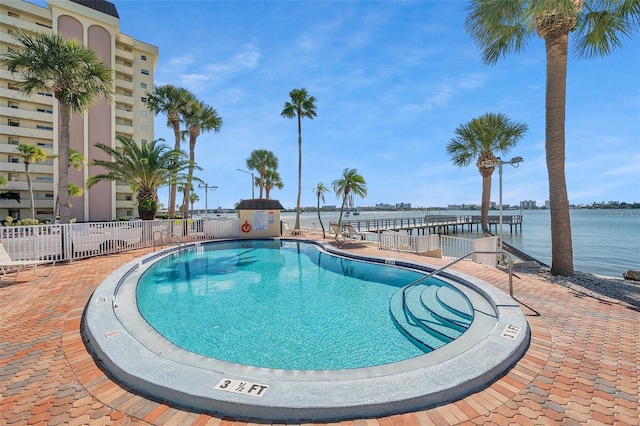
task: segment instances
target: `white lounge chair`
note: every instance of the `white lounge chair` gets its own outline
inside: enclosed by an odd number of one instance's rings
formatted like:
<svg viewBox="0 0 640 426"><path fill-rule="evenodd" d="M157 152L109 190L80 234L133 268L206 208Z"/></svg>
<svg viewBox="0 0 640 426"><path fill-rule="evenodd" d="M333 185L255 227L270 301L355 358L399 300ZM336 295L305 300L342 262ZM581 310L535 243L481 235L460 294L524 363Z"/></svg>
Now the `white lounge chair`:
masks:
<svg viewBox="0 0 640 426"><path fill-rule="evenodd" d="M7 277L7 269L16 269L15 275L13 281L15 283L20 272L27 267L33 267L34 271L38 277L48 277L51 273L55 264L56 260L21 260L13 261L0 241L0 267L3 277ZM37 267L40 265L45 265L50 263L51 265L46 275L41 275Z"/></svg>
<svg viewBox="0 0 640 426"><path fill-rule="evenodd" d="M284 229L287 233L289 235L300 235L301 233L301 231L299 230L295 230L291 229L289 224L288 221L284 221L283 219L282 224Z"/></svg>
<svg viewBox="0 0 640 426"><path fill-rule="evenodd" d="M356 239L365 240L365 235L356 230L351 224L343 224L343 235L350 238Z"/></svg>

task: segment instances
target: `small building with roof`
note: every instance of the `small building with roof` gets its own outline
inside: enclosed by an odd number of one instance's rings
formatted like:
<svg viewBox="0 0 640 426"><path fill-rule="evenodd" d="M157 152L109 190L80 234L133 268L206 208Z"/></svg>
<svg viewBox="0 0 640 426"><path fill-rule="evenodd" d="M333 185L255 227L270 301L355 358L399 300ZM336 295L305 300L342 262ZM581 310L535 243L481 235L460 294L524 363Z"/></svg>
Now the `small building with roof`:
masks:
<svg viewBox="0 0 640 426"><path fill-rule="evenodd" d="M240 238L276 237L281 235L281 230L280 213L284 208L278 200L264 199L249 199L240 201L237 207L239 214Z"/></svg>

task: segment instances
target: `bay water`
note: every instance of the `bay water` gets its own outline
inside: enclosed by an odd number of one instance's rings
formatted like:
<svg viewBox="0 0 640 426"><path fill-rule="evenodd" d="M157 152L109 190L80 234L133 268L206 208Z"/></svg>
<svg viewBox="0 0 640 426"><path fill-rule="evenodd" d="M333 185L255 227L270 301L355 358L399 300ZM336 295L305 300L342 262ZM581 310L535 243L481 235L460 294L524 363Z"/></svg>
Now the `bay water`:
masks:
<svg viewBox="0 0 640 426"><path fill-rule="evenodd" d="M636 209L570 209L573 246L574 269L578 271L619 278L626 270L633 269L640 270L640 210ZM523 251L534 258L551 266L551 239L550 210L542 210L503 211L503 216L519 214L523 216L522 230L510 232L509 225L503 225L503 236L505 242ZM480 215L480 211L432 210L415 211L361 211L360 215L342 218L349 221L372 219L420 217L427 215L454 215L459 216ZM317 212L302 212L300 219L302 229L310 229L315 222L320 230ZM471 238L479 238L483 236L474 226L473 231L469 233L466 227L463 233L458 226L458 232L454 235L451 230L449 235ZM329 221L338 221L339 212L321 212L322 221L327 231ZM295 222L295 212L283 212L280 217L293 227ZM498 217L499 212L493 209L489 214ZM494 233L499 235L499 227Z"/></svg>

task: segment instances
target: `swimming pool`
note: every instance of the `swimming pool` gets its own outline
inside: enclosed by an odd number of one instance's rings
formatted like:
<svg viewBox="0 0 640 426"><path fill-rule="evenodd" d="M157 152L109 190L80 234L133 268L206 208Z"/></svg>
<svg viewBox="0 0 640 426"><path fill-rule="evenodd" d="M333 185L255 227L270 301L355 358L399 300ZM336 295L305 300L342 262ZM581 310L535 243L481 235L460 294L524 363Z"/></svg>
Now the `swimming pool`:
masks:
<svg viewBox="0 0 640 426"><path fill-rule="evenodd" d="M511 366L525 352L529 338L529 327L516 302L487 284L461 274L446 274L442 281L440 299L449 300L457 291L468 300L472 316L468 330L450 343L425 354L425 348L415 344L425 339L416 334L409 340L401 333L395 332L411 350L397 359L369 358L364 364L331 366L323 363L307 367L309 360L291 365L248 363L218 355L214 358L183 349L156 331L142 316L156 316L154 310L159 304L174 303L174 307L185 306L182 312L190 312L193 300L182 301L179 294L189 293L201 296L212 293L215 300L230 287L250 287L258 278L244 267L253 263L258 250L246 241L226 241L172 249L143 257L114 272L96 291L87 307L84 333L95 354L118 379L143 392L182 405L238 418L277 421L326 420L372 416L423 408L452 400L479 389ZM392 318L394 327L406 313L399 307L398 290L431 268L403 262L353 256L316 243L302 244L298 242L276 239L257 242L261 249L275 250L270 256L289 263L305 278L312 265L324 264L325 277L339 270L344 280L360 273L358 268L371 269L374 276L403 271L398 282L386 289L385 315ZM319 293L294 298L295 291L282 294L283 289L269 285L253 296L244 293L240 298L250 301L249 306L264 308L271 302L283 310L279 297L291 305L322 302ZM219 337L215 325L225 315L231 299L226 299L217 309L195 334ZM357 321L379 322L378 305L350 303L365 314ZM178 320L160 312L161 324L153 326L168 330L180 328ZM267 353L259 341L248 339L242 352ZM149 285L154 289L146 307L138 303L139 289ZM341 338L337 344L329 338L309 352L326 351L329 346L339 347L349 339ZM233 319L237 326L228 329L241 329L252 310L245 306L243 320ZM211 258L212 247L226 245L229 250ZM378 285L369 277L358 284L373 288ZM372 346L395 346L396 340L379 341ZM212 276L222 276L240 274L231 280L212 280ZM344 313L341 318L328 328L344 328ZM257 320L259 330L275 311ZM314 339L313 333L304 338L297 351ZM320 291L323 282L317 280L310 285ZM289 343L281 341L275 350L285 348ZM416 303L423 295L416 293L415 300L406 304ZM293 318L298 320L300 311L295 308ZM177 281L180 274L190 279ZM395 268L384 267L391 262Z"/></svg>

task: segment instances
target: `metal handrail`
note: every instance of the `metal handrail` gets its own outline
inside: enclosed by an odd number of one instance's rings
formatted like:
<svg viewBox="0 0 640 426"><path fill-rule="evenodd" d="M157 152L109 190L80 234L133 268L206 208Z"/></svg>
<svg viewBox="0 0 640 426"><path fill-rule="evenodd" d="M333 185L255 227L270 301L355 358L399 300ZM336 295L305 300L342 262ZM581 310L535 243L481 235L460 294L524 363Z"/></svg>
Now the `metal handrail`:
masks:
<svg viewBox="0 0 640 426"><path fill-rule="evenodd" d="M509 282L509 293L512 298L513 296L512 265L513 259L509 254L502 251L473 251L453 261L438 269L433 271L426 275L403 287L402 292L402 303L403 311L406 311L406 294L408 290L414 287L422 282L455 264L474 254L496 254L506 256L509 258L508 266Z"/></svg>
<svg viewBox="0 0 640 426"><path fill-rule="evenodd" d="M162 235L165 235L167 243L169 239L169 233L166 231L154 231L153 236L153 245L154 253L156 248L155 239L155 235L159 233L160 235L160 242L162 243ZM178 243L178 247L180 248L181 244L186 244L182 240L180 236L176 235L175 233L171 233L170 237L177 239ZM164 248L164 243L160 245Z"/></svg>

